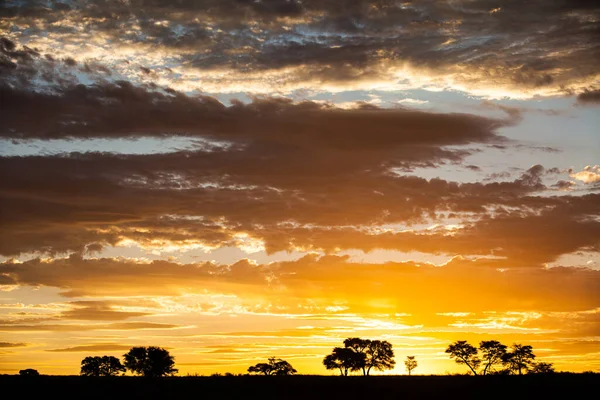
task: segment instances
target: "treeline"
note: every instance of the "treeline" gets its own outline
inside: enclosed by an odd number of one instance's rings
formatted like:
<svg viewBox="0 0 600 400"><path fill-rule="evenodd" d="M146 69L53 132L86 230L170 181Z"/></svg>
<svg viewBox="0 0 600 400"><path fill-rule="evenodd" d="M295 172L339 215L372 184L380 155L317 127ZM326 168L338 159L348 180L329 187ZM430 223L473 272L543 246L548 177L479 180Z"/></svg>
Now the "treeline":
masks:
<svg viewBox="0 0 600 400"><path fill-rule="evenodd" d="M487 375L494 374L511 375L522 375L526 373L543 374L553 373L554 369L551 363L535 362L536 357L530 345L513 344L510 348L495 340L481 341L478 348L465 341L457 341L449 345L445 352L458 363L467 366L473 375ZM177 373L173 356L164 348L151 346L149 347L133 347L123 357L123 363L119 358L112 356L97 356L87 357L82 360L80 374L84 376L116 376L129 371L133 374L148 377L160 377ZM346 376L351 372L360 372L365 376L369 376L372 370L381 371L393 369L396 363L392 344L388 341L365 339L355 337L345 339L342 347L334 347L331 353L325 356L322 362L327 370L338 370L342 376ZM267 361L250 366L247 371L250 374L256 374L282 376L294 374L298 372L288 361L271 356ZM415 356L407 356L404 363L408 376L419 366ZM20 376L38 376L38 372L33 369L20 370ZM234 376L229 373L225 376Z"/></svg>
<svg viewBox="0 0 600 400"><path fill-rule="evenodd" d="M457 341L449 345L445 352L458 363L466 365L474 375L483 375L496 374L511 375L509 374L521 375L525 373L551 373L555 371L551 363L541 362L535 362L536 357L530 345L513 344L510 349L505 345L495 340L481 341L478 349L466 341Z"/></svg>

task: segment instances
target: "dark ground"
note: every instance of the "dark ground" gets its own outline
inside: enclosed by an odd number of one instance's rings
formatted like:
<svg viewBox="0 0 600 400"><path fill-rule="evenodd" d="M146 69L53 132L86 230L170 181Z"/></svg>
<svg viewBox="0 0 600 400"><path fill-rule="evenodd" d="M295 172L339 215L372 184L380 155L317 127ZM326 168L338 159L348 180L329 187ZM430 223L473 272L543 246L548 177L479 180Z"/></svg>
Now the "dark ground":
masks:
<svg viewBox="0 0 600 400"><path fill-rule="evenodd" d="M280 399L375 399L419 399L423 398L452 399L594 399L600 392L600 374L555 374L544 376L489 376L485 377L455 376L340 377L312 376L271 377L257 376L223 377L176 377L157 379L130 377L96 378L73 376L42 376L36 377L0 376L1 397L7 399L101 399L105 400L124 399L259 399L263 400Z"/></svg>

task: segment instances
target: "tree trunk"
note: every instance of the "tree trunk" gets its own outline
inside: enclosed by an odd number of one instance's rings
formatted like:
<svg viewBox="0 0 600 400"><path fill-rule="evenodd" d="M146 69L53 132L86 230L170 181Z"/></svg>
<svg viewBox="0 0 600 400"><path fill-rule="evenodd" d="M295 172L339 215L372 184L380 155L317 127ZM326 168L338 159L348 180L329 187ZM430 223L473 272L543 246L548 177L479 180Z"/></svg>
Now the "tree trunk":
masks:
<svg viewBox="0 0 600 400"><path fill-rule="evenodd" d="M469 362L467 362L463 357L462 361L463 360L465 364L469 367L474 374L474 375L478 375L474 368L473 368Z"/></svg>

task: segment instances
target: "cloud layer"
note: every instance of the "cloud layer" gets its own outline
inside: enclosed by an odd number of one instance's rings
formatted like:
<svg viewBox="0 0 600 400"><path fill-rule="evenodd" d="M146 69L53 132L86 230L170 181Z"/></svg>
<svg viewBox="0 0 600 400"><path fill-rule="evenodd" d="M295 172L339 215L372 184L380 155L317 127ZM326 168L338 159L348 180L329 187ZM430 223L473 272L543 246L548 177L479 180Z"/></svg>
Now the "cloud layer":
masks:
<svg viewBox="0 0 600 400"><path fill-rule="evenodd" d="M78 56L69 58L69 63L89 64L98 59L108 62L129 79L150 80L169 83L180 88L200 88L207 91L241 91L270 92L274 83L283 91L305 88L321 89L364 88L450 87L492 96L511 93L515 97L581 91L598 82L597 21L600 11L594 1L541 0L524 3L510 0L490 1L443 1L341 0L334 3L319 0L205 1L114 1L97 2L77 1L44 3L35 1L7 3L0 8L2 19L0 30L14 39L64 58L63 49L78 49Z"/></svg>

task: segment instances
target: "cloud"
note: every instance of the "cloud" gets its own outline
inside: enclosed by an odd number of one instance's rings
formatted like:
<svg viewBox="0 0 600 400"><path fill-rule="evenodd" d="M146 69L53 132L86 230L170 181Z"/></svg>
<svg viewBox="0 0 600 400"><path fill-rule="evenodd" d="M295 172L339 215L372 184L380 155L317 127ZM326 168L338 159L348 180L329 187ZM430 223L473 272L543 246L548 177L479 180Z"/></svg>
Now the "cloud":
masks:
<svg viewBox="0 0 600 400"><path fill-rule="evenodd" d="M302 248L331 251L337 248L408 248L401 240L390 240L391 235L364 234L375 225L439 222L443 214L472 213L473 220L490 215L489 210L503 207L528 209L527 214L577 199L532 198L533 194L546 189L541 179L545 169L538 164L511 182L463 184L437 179L430 180L404 175L416 168L462 163L465 157L478 151L478 145L513 145L495 132L516 122L519 114L509 110L507 119L494 119L465 114L448 114L402 109L383 109L366 103L351 109L341 109L329 104L270 97L257 97L247 104L234 100L228 107L211 97L188 95L156 86L99 80L87 86L56 78L48 71L53 90L32 90L30 77L17 75L1 88L8 105L1 112L5 124L0 132L6 139L37 140L104 138L108 139L180 136L197 139L203 143L199 148L158 154L75 153L24 157L4 157L0 159L3 186L0 190L1 220L6 229L0 234L0 254L11 256L24 253L97 252L106 246L133 245L150 251L207 250L229 246L272 251ZM14 55L18 46L4 45L19 68L47 60L36 54ZM412 244L420 239L427 243L430 238L415 233L408 242L411 248L430 248L430 244ZM450 246L448 252L476 250L488 255L493 249L476 246L472 249ZM330 231L331 239L321 233ZM12 84L23 79L24 85Z"/></svg>
<svg viewBox="0 0 600 400"><path fill-rule="evenodd" d="M170 324L147 322L127 322L123 323L113 323L101 325L97 324L41 324L31 325L9 324L4 324L0 325L0 331L9 332L44 332L48 331L53 332L73 332L80 331L103 330L114 330L123 331L127 330L160 329L171 329L178 328L178 325Z"/></svg>
<svg viewBox="0 0 600 400"><path fill-rule="evenodd" d="M16 343L4 342L0 342L0 348L5 348L22 347L26 347L27 345L27 343Z"/></svg>
<svg viewBox="0 0 600 400"><path fill-rule="evenodd" d="M65 319L82 320L91 320L114 321L122 320L134 317L138 317L148 315L148 313L140 312L127 312L114 310L110 302L98 301L77 301L69 303L73 308L60 314L59 318Z"/></svg>
<svg viewBox="0 0 600 400"><path fill-rule="evenodd" d="M45 351L52 352L106 352L123 351L128 350L132 346L110 343L99 343L101 344L96 344L76 346L72 347L55 349L47 350Z"/></svg>
<svg viewBox="0 0 600 400"><path fill-rule="evenodd" d="M559 180L559 181L552 185L552 187L554 187L562 191L568 191L572 190L573 186L577 185L576 184L575 182L571 181Z"/></svg>
<svg viewBox="0 0 600 400"><path fill-rule="evenodd" d="M587 165L582 171L578 172L570 172L569 176L574 179L581 181L586 184L594 184L600 182L600 166L598 165L591 166Z"/></svg>
<svg viewBox="0 0 600 400"><path fill-rule="evenodd" d="M347 257L309 255L295 261L256 265L242 262L227 266L209 263L191 264L178 264L162 261L143 264L115 259L86 260L78 259L56 260L44 265L35 260L16 266L2 265L1 270L13 274L20 284L62 288L68 296L174 296L197 293L232 295L239 312L255 312L304 314L309 308L314 313L337 314L328 307L343 301L344 309L341 313L363 313L400 312L404 313L449 312L468 309L472 312L491 310L572 311L593 309L599 305L600 271L583 268L517 268L501 259L486 258L472 259L457 257L445 265L439 266L409 262L401 263L367 264L350 262ZM137 322L102 325L41 325L29 328L16 325L3 325L2 330L59 330L173 328L169 325ZM135 292L129 287L133 275L136 281ZM456 292L468 293L463 296Z"/></svg>
<svg viewBox="0 0 600 400"><path fill-rule="evenodd" d="M600 10L591 2L554 0L517 3L509 0L453 3L424 1L396 3L385 0L341 0L333 5L319 0L242 2L233 0L213 0L200 2L158 1L134 5L113 1L100 3L76 2L68 5L43 7L35 3L20 3L1 8L0 32L25 42L43 52L66 58L62 53L71 48L80 50L74 61L82 63L90 59L104 59L129 79L166 81L184 87L201 88L208 91L269 91L273 81L284 91L302 88L322 89L360 87L367 89L402 87L449 87L495 97L510 94L517 97L538 94L557 94L587 88L596 80L595 22ZM140 70L141 65L159 72L152 78ZM400 75L407 83L397 84Z"/></svg>
<svg viewBox="0 0 600 400"><path fill-rule="evenodd" d="M546 189L541 179L547 174L541 165L534 166L513 181L463 184L437 179L427 179L391 173L396 155L378 147L372 154L347 150L321 152L322 147L304 145L291 148L262 140L244 149L145 155L77 154L67 156L10 157L0 159L0 170L5 171L0 197L4 230L0 235L0 253L8 255L37 251L44 252L84 251L89 245L100 246L136 245L148 250L168 251L246 246L250 240L256 249L264 248L270 252L300 248L331 251L353 248L368 250L379 248L407 251L446 252L453 255L496 254L508 257L519 264L549 262L565 251L570 252L586 246L596 246L598 222L587 217L598 212L597 195L552 197L540 197L535 194ZM450 237L444 233L412 231L397 232L385 224L406 224L443 223L450 214L459 215L470 214L464 229ZM390 156L390 164L382 163L385 154ZM533 228L543 221L545 229ZM373 229L383 226L377 233Z"/></svg>
<svg viewBox="0 0 600 400"><path fill-rule="evenodd" d="M417 106L429 103L430 102L426 100L407 98L403 99L396 101L401 104L406 104L410 106L412 105Z"/></svg>
<svg viewBox="0 0 600 400"><path fill-rule="evenodd" d="M586 89L586 90L582 92L577 95L577 102L580 104L596 104L600 103L600 89L598 90L590 90Z"/></svg>
<svg viewBox="0 0 600 400"><path fill-rule="evenodd" d="M53 93L43 93L4 85L0 87L3 98L7 99L7 108L3 108L1 116L4 120L1 136L8 139L118 138L181 136L194 136L233 144L231 150L239 150L241 146L250 146L261 140L276 143L284 149L287 145L301 148L308 145L339 151L366 150L370 152L390 146L397 150L403 146L426 150L430 147L497 141L501 138L494 132L498 128L509 125L512 121L479 117L474 115L434 113L405 109L382 109L371 104L353 109L340 109L332 105L307 101L295 103L285 98L258 97L248 104L235 101L229 108L210 96L191 96L150 86L135 86L125 80L114 83L99 83L93 86L67 85L57 87ZM430 151L421 156L436 156Z"/></svg>

